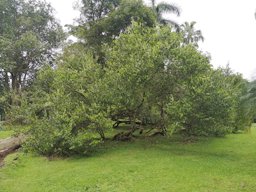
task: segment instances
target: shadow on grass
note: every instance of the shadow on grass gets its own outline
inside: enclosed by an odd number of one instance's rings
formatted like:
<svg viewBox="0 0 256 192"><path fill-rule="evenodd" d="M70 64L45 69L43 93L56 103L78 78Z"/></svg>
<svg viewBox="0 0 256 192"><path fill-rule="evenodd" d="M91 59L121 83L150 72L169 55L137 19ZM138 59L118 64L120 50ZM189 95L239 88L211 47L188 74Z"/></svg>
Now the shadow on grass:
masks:
<svg viewBox="0 0 256 192"><path fill-rule="evenodd" d="M221 143L226 142L227 138L223 137L219 138L202 138L198 137L192 142L184 142L184 138L180 136L176 136L167 138L160 136L155 137L139 138L132 141L123 142L119 141L107 141L97 147L96 150L89 153L83 156L82 155L76 156L69 158L69 160L75 160L87 158L99 158L105 156L110 156L117 153L124 154L124 155L129 151L136 151L136 154L141 155L147 152L152 153L163 153L163 155L170 156L195 157L205 159L208 158L212 158L224 160L231 161L241 160L242 156L238 153L225 146L219 146L219 142Z"/></svg>

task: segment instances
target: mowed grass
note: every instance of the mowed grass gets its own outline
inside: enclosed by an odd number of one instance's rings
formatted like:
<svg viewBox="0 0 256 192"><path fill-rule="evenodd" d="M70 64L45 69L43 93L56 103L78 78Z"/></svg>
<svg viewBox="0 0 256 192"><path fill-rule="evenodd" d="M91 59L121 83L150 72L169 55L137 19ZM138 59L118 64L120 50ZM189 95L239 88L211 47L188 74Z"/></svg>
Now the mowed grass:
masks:
<svg viewBox="0 0 256 192"><path fill-rule="evenodd" d="M252 192L256 191L256 130L254 127L250 133L229 135L223 138L216 138L200 139L199 141L191 143L183 143L179 141L171 139L153 138L125 143L110 143L107 148L103 148L89 157L81 157L62 159L57 159L50 161L43 157L20 153L11 155L7 159L7 164L4 168L0 169L0 192L82 192L86 191L119 192L135 192L139 191L154 192L159 192L163 191L172 192L234 192L245 191Z"/></svg>
<svg viewBox="0 0 256 192"><path fill-rule="evenodd" d="M12 136L13 135L13 131L0 130L0 140L3 139L5 139ZM0 190L1 192L1 188Z"/></svg>

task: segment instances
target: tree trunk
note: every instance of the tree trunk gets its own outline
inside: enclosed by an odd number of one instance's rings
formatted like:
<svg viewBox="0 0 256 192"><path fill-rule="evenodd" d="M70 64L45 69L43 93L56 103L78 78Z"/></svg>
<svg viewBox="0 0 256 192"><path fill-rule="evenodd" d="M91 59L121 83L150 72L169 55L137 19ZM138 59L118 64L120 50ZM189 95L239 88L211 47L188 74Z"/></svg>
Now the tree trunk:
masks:
<svg viewBox="0 0 256 192"><path fill-rule="evenodd" d="M12 90L16 93L18 92L18 83L17 74L15 73L11 73L11 80L12 84L11 82L12 87L11 85Z"/></svg>
<svg viewBox="0 0 256 192"><path fill-rule="evenodd" d="M24 140L25 138L24 136L20 136L18 137L9 138L2 140L0 140L0 158L2 159L12 152L19 148Z"/></svg>
<svg viewBox="0 0 256 192"><path fill-rule="evenodd" d="M9 79L8 72L4 72L4 86L5 90L9 92L10 88Z"/></svg>
<svg viewBox="0 0 256 192"><path fill-rule="evenodd" d="M102 140L105 140L105 136L104 131L100 128L98 128L96 129L100 136Z"/></svg>
<svg viewBox="0 0 256 192"><path fill-rule="evenodd" d="M10 104L13 105L18 106L20 105L19 100L18 101L19 96L21 89L20 91L19 74L17 73L11 73L11 90L13 91L13 95L12 95Z"/></svg>
<svg viewBox="0 0 256 192"><path fill-rule="evenodd" d="M27 76L27 71L24 75L23 79L21 83L22 86L20 87L24 88L26 84Z"/></svg>
<svg viewBox="0 0 256 192"><path fill-rule="evenodd" d="M163 103L161 103L160 108L160 127L163 134L163 135L167 135L167 130L165 124L165 114L164 107Z"/></svg>

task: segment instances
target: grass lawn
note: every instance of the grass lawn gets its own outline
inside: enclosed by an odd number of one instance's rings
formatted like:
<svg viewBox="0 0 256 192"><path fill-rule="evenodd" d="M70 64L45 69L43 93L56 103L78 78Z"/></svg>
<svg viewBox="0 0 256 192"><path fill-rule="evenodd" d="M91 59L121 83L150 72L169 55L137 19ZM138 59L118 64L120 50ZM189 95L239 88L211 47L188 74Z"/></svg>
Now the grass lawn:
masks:
<svg viewBox="0 0 256 192"><path fill-rule="evenodd" d="M13 132L13 131L0 130L0 139L4 139L12 136ZM0 189L0 191L1 191L1 190Z"/></svg>
<svg viewBox="0 0 256 192"><path fill-rule="evenodd" d="M256 191L256 128L253 128L251 133L230 135L224 138L216 138L202 139L198 142L185 144L178 141L167 139L161 140L158 138L136 141L129 143L124 142L120 144L113 143L106 149L101 149L96 153L89 157L82 157L63 159L57 159L50 161L43 157L40 157L29 154L18 153L8 156L6 166L0 170L0 192L83 192L88 191L95 192L99 191L110 192L121 192L125 191L134 192L140 191L153 192L159 192L163 191L172 192L236 192L242 191L252 192Z"/></svg>

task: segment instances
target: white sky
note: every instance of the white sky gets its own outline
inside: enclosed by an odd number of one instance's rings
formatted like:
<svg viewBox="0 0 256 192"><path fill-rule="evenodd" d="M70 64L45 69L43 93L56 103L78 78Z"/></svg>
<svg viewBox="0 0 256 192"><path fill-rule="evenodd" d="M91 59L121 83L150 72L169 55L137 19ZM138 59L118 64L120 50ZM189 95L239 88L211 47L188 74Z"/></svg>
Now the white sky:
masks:
<svg viewBox="0 0 256 192"><path fill-rule="evenodd" d="M256 76L256 21L254 15L256 8L256 0L192 0L166 0L163 2L173 3L181 8L181 17L176 17L170 14L170 17L179 23L183 23L185 21L197 21L196 28L201 30L206 41L199 46L205 52L209 52L212 58L211 62L215 67L224 66L229 63L231 68L236 72L242 73L245 78L249 79L253 76ZM56 17L60 20L62 25L68 24L72 24L74 18L79 16L79 12L74 10L73 6L76 0L48 0L56 10ZM161 0L156 1L161 3ZM148 2L151 0L145 0Z"/></svg>

